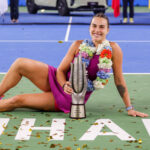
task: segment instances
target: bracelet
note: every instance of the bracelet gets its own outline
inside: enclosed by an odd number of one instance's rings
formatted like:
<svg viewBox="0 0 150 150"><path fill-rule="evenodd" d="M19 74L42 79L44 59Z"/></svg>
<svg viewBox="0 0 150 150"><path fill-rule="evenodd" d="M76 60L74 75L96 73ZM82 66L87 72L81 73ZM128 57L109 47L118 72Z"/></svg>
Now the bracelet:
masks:
<svg viewBox="0 0 150 150"><path fill-rule="evenodd" d="M135 108L131 105L132 106L126 107L126 111L134 109Z"/></svg>

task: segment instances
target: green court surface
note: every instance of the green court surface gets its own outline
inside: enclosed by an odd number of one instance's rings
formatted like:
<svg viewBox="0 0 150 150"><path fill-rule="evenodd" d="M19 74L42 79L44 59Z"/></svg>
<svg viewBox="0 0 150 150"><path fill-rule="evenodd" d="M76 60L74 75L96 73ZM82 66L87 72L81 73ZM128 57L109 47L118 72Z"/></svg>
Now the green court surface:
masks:
<svg viewBox="0 0 150 150"><path fill-rule="evenodd" d="M150 126L146 129L145 125L143 120L148 121L150 117L144 118L136 117L132 117L128 116L123 103L117 91L113 81L113 77L112 75L108 85L102 90L94 92L88 101L86 105L86 119L75 120L69 118L69 114L65 114L62 112L43 112L35 110L25 109L17 109L11 112L4 112L0 113L0 117L1 121L4 120L9 119L7 123L1 123L0 128L0 150L45 150L49 149L56 150L82 150L86 149L93 150L136 150L140 149L145 150L150 150L149 146L150 138L149 130ZM150 114L150 106L149 102L150 98L150 74L126 74L124 76L127 84L131 99L132 103L136 110ZM30 93L35 93L40 92L31 82L24 78L23 78L19 84L14 88L9 91L5 94L5 98L8 98L17 94ZM28 132L32 135L28 135L29 139L28 140L16 138L19 130L23 137L27 132L22 133L24 129L20 128L23 119L29 119L27 123L28 125L30 121L29 120L35 119L34 127L52 127L53 122L54 123L58 124L49 130L32 130L30 127ZM64 125L64 131L62 131L61 140L55 140L55 135L59 132L57 129L62 125L56 122L61 120L65 121L61 124ZM51 131L56 129L57 133L50 136ZM124 135L120 132L120 128L125 133ZM4 75L0 75L1 80ZM122 138L117 136L117 134L123 137ZM101 129L102 125L104 127ZM107 135L112 134L114 135Z"/></svg>

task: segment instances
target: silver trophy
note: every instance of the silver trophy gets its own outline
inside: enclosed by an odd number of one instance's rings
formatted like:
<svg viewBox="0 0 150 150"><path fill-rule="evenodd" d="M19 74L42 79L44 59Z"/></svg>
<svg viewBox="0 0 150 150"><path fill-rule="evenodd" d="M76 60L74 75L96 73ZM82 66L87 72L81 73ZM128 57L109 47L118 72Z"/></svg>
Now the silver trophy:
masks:
<svg viewBox="0 0 150 150"><path fill-rule="evenodd" d="M70 114L70 118L77 119L86 118L86 113L84 101L87 88L86 66L82 61L81 55L79 53L79 56L74 59L74 63L71 63L71 70L70 81L73 91L74 91L72 95L72 101Z"/></svg>

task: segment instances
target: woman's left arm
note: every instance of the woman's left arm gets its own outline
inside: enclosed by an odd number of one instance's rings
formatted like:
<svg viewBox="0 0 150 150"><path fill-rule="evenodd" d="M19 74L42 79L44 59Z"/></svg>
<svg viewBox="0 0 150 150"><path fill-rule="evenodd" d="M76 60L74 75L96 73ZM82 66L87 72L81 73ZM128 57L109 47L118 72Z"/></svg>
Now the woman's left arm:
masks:
<svg viewBox="0 0 150 150"><path fill-rule="evenodd" d="M148 115L149 114L142 113L134 110L133 105L132 107L131 103L127 87L123 76L122 69L122 57L123 59L122 51L118 44L114 43L116 42L111 42L112 52L113 71L114 77L114 81L118 91L123 100L126 107L127 112L128 110L128 115L136 117L136 116L143 117L147 117Z"/></svg>

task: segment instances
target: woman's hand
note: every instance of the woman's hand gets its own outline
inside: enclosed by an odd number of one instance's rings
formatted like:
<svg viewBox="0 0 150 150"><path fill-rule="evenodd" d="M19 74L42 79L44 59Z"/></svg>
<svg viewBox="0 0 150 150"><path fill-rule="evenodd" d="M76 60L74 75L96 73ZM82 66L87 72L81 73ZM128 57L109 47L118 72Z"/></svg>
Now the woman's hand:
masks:
<svg viewBox="0 0 150 150"><path fill-rule="evenodd" d="M65 93L69 94L70 95L73 93L73 89L71 88L71 84L68 80L64 85L63 88Z"/></svg>
<svg viewBox="0 0 150 150"><path fill-rule="evenodd" d="M128 111L128 115L130 116L137 117L135 116L142 117L148 117L148 114L147 114L133 110L133 109L129 110Z"/></svg>

